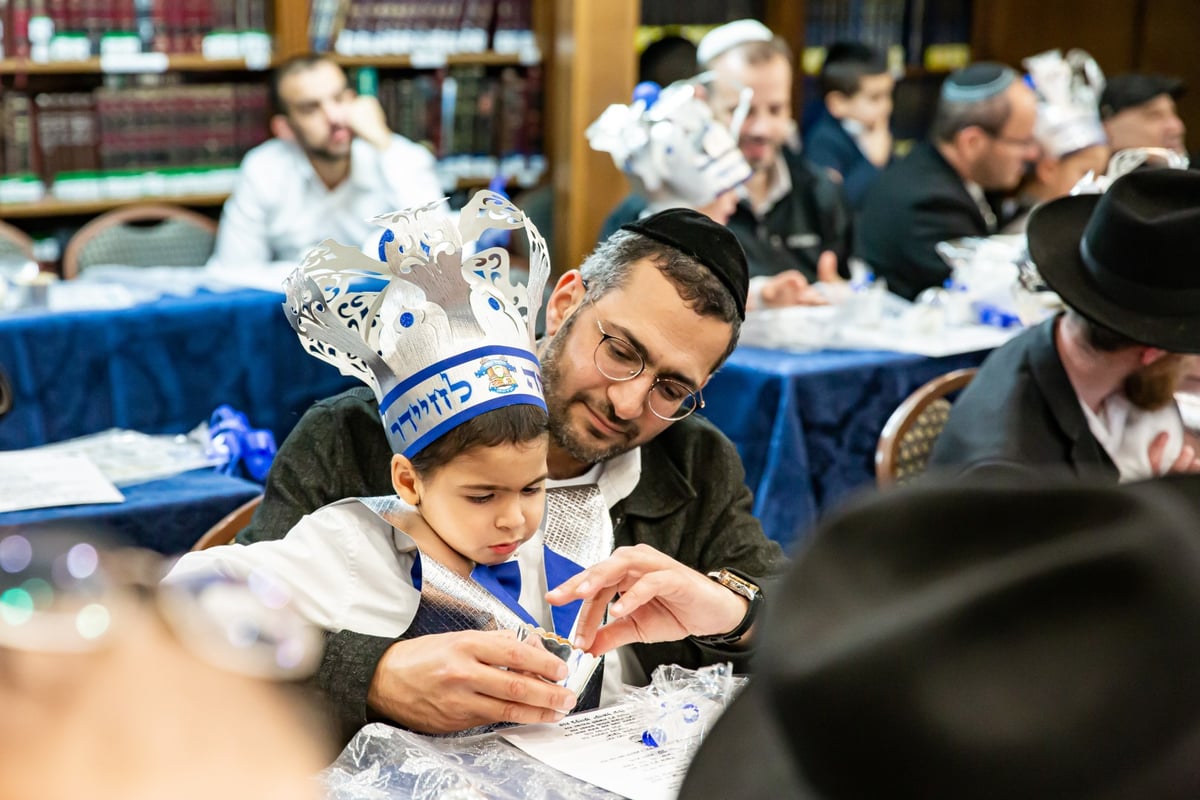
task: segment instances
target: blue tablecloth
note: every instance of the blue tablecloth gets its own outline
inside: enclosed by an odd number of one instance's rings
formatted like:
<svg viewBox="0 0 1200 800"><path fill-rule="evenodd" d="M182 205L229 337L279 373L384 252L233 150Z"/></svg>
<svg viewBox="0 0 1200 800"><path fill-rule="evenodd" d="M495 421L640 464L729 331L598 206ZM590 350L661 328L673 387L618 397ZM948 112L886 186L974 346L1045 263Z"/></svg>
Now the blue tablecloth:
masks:
<svg viewBox="0 0 1200 800"><path fill-rule="evenodd" d="M0 526L82 523L107 530L126 543L148 548L166 554L180 553L190 548L205 531L243 503L261 493L261 486L253 482L218 474L209 468L185 473L168 478L121 488L126 499L124 503L84 505L17 511L0 514Z"/></svg>
<svg viewBox="0 0 1200 800"><path fill-rule="evenodd" d="M0 319L0 361L14 386L13 410L0 421L0 449L21 449L116 427L151 433L183 433L207 419L216 406L226 403L246 414L252 426L271 429L279 442L313 401L352 386L356 382L339 374L336 369L306 354L282 311L283 294L252 290L223 293L203 292L191 298L164 298L155 302L122 310L23 314Z"/></svg>
<svg viewBox="0 0 1200 800"><path fill-rule="evenodd" d="M754 511L769 536L790 547L800 540L820 514L858 488L874 482L874 452L880 432L891 412L916 388L936 376L955 369L980 365L987 351L933 358L889 352L843 351L792 353L740 346L705 388L705 416L721 428L737 447L745 465L748 484L755 494Z"/></svg>

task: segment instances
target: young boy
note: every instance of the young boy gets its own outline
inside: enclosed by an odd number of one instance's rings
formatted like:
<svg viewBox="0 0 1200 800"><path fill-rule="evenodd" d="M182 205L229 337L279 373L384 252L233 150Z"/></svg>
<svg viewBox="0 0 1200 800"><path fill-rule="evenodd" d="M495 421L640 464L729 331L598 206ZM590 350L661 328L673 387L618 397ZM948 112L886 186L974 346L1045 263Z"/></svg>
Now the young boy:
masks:
<svg viewBox="0 0 1200 800"><path fill-rule="evenodd" d="M819 117L810 128L804 141L804 155L811 163L828 169L840 176L848 204L854 211L860 207L865 194L891 159L892 137L889 126L893 105L894 78L889 71L885 56L869 46L854 42L838 42L829 47L818 81L824 104Z"/></svg>
<svg viewBox="0 0 1200 800"><path fill-rule="evenodd" d="M460 214L461 233L432 204L376 219L386 225L378 250L391 275L357 249L326 240L286 282L286 310L307 351L373 387L394 454L390 470L396 496L341 500L304 517L282 540L214 548L184 555L167 576L168 582L203 578L214 573L245 578L264 570L290 587L298 613L328 631L348 629L371 635L411 637L454 630L508 628L528 634L530 625L569 638L576 610L549 609L543 591L610 553L612 541L556 541L553 532L540 533L546 500L547 415L532 332L534 313L550 268L539 235L522 213L499 195L481 191ZM526 230L535 254L527 286L510 284L505 253L497 247L463 258L463 243L475 241L486 227ZM592 658L574 654L585 670L568 677L567 687L578 690ZM530 641L558 645L555 636L530 636Z"/></svg>

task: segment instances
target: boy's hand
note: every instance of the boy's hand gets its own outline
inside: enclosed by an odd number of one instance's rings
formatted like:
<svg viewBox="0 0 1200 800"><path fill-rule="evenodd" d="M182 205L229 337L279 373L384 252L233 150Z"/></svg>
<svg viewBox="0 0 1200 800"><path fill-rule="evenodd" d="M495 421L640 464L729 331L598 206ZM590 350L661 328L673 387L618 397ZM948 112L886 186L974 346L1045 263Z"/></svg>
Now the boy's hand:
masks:
<svg viewBox="0 0 1200 800"><path fill-rule="evenodd" d="M861 138L861 144L865 154L869 161L879 167L886 166L892 156L893 138L886 118L872 127L866 129Z"/></svg>

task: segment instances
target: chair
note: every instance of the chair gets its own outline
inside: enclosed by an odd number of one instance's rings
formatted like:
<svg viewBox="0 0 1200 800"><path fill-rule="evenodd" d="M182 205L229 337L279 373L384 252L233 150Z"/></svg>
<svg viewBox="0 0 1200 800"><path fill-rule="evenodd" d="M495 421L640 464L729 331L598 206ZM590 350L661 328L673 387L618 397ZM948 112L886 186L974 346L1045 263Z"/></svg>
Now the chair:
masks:
<svg viewBox="0 0 1200 800"><path fill-rule="evenodd" d="M217 226L215 220L185 208L168 204L151 203L127 206L104 213L82 227L69 241L63 260L63 278L75 278L88 267L99 264L114 264L136 266L202 266L214 250Z"/></svg>
<svg viewBox="0 0 1200 800"><path fill-rule="evenodd" d="M978 368L967 368L953 371L933 379L912 392L890 416L885 424L877 445L875 457L877 485L883 487L909 482L924 472L933 447L947 421L951 406L947 396L963 389L974 377Z"/></svg>
<svg viewBox="0 0 1200 800"><path fill-rule="evenodd" d="M34 254L32 238L16 227L0 221L0 262L12 260L21 260L36 261Z"/></svg>
<svg viewBox="0 0 1200 800"><path fill-rule="evenodd" d="M233 542L237 534L243 530L249 523L254 513L262 501L262 495L258 495L240 506L228 514L203 534L192 547L191 551L199 551Z"/></svg>
<svg viewBox="0 0 1200 800"><path fill-rule="evenodd" d="M13 404L13 392L7 375L3 369L0 369L0 418L4 417L11 409Z"/></svg>

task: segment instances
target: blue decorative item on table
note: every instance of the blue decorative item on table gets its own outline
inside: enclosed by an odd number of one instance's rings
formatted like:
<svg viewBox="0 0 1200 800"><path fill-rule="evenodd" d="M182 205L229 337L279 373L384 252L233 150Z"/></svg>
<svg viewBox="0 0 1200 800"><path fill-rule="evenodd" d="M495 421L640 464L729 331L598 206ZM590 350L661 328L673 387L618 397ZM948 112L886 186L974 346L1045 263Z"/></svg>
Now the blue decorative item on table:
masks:
<svg viewBox="0 0 1200 800"><path fill-rule="evenodd" d="M227 457L224 463L217 467L217 471L229 475L237 474L240 464L248 476L260 482L265 479L277 449L273 434L268 430L251 428L245 414L224 403L213 411L209 423L210 451Z"/></svg>

